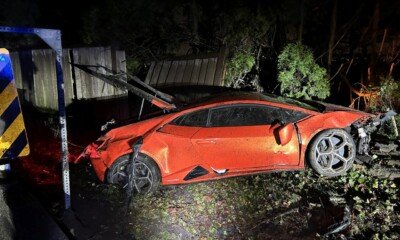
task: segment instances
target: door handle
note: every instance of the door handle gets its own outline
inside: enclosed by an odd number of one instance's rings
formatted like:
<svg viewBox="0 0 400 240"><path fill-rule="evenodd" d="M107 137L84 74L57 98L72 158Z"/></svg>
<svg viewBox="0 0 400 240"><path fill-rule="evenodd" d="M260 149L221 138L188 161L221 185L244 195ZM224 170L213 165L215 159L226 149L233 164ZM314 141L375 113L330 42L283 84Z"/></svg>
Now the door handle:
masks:
<svg viewBox="0 0 400 240"><path fill-rule="evenodd" d="M212 139L205 139L201 140L197 140L196 143L199 144L215 144L216 142L216 140Z"/></svg>

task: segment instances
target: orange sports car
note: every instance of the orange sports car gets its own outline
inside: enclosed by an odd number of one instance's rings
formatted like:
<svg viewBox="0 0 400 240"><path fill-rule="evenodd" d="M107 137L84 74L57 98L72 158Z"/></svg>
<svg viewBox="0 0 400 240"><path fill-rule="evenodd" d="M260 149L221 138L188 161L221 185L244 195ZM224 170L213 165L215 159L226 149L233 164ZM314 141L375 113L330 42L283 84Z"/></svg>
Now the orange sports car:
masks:
<svg viewBox="0 0 400 240"><path fill-rule="evenodd" d="M150 119L112 129L88 146L78 159L89 158L99 179L114 184L127 185L131 178L137 191L146 192L156 189L160 184L165 185L190 183L215 179L274 171L301 170L305 168L306 163L318 174L329 177L341 175L350 169L358 156L368 156L370 135L389 114L373 115L340 106L311 101L302 101L273 95L257 93L233 92L210 97L202 101Z"/></svg>

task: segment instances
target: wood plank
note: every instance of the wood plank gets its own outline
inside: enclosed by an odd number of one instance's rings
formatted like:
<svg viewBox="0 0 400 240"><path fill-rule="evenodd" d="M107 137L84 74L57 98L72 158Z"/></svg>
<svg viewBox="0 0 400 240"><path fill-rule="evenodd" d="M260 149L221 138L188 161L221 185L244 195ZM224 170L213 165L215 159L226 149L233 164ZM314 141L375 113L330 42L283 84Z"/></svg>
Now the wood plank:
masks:
<svg viewBox="0 0 400 240"><path fill-rule="evenodd" d="M112 51L110 47L106 47L108 48L103 48L101 54L96 55L102 59L97 59L97 60L101 65L113 70L114 72L117 69L113 69L113 55ZM99 89L100 97L107 97L115 95L116 90L114 86L110 84L106 83L102 81L99 85ZM103 68L102 70L103 73L108 74Z"/></svg>
<svg viewBox="0 0 400 240"><path fill-rule="evenodd" d="M69 49L63 49L62 63L63 69L64 88L65 104L68 105L72 103L74 97L73 88L72 68L72 66L68 63L71 61L69 53Z"/></svg>
<svg viewBox="0 0 400 240"><path fill-rule="evenodd" d="M127 72L126 65L126 58L125 51L116 51L116 65L118 72ZM115 90L114 94L117 96L122 95L126 95L128 94L127 90L123 90L118 88L114 88Z"/></svg>
<svg viewBox="0 0 400 240"><path fill-rule="evenodd" d="M222 86L223 84L223 80L225 72L225 65L226 57L228 53L227 51L228 51L226 47L222 47L220 50L220 52L217 59L216 70L213 83L214 86Z"/></svg>
<svg viewBox="0 0 400 240"><path fill-rule="evenodd" d="M44 86L42 78L41 79L42 72L41 68L43 64L42 62L42 58L40 58L40 52L38 51L32 51L32 60L36 70L33 76L34 81L35 83L34 88L35 96L34 106L41 107L43 107L44 103L43 98L47 97L43 95L43 90Z"/></svg>
<svg viewBox="0 0 400 240"><path fill-rule="evenodd" d="M80 70L81 80L81 85L82 99L86 99L89 95L87 85L87 78L89 77L85 72L81 71ZM87 60L88 55L85 50L86 49L78 49L79 57L79 64L88 64L89 62L88 58Z"/></svg>
<svg viewBox="0 0 400 240"><path fill-rule="evenodd" d="M49 98L47 98L47 103L44 104L50 109L58 109L58 101L57 80L57 75L55 63L56 61L56 54L53 50L47 49L48 50L43 50L43 53L45 57L45 64L43 67L44 72L47 72L44 81L45 84L51 87L46 87L45 88L50 88L50 91ZM48 67L48 66L53 66L49 68ZM44 94L46 94L46 89Z"/></svg>
<svg viewBox="0 0 400 240"><path fill-rule="evenodd" d="M198 80L198 84L196 85L204 85L206 77L208 62L209 59L202 59L202 63L201 64L199 76Z"/></svg>
<svg viewBox="0 0 400 240"><path fill-rule="evenodd" d="M173 85L177 85L181 84L183 79L185 69L187 62L188 61L183 60L182 61L178 61L178 65L176 75L176 77L173 82L170 83Z"/></svg>
<svg viewBox="0 0 400 240"><path fill-rule="evenodd" d="M32 50L32 56L33 62L36 68L33 76L35 84L34 88L35 96L35 106L48 109L58 109L57 98L56 80L55 57L55 53L51 50Z"/></svg>
<svg viewBox="0 0 400 240"><path fill-rule="evenodd" d="M177 61L172 61L165 84L166 85L171 85L175 82L177 70L179 65L179 62Z"/></svg>
<svg viewBox="0 0 400 240"><path fill-rule="evenodd" d="M214 77L216 70L217 58L211 58L210 60L209 58L209 63L208 63L206 76L205 80L204 85L211 86L213 85L214 81Z"/></svg>
<svg viewBox="0 0 400 240"><path fill-rule="evenodd" d="M153 61L150 66L144 82L147 84L150 84L151 79L154 72L154 68L156 64L157 63Z"/></svg>
<svg viewBox="0 0 400 240"><path fill-rule="evenodd" d="M85 81L85 77L86 79L85 73L77 68L75 68L76 74L76 79L77 91L78 99L85 99L86 95L87 96L86 92ZM75 63L80 64L87 64L87 59L86 61L85 56L83 53L84 50L81 50L77 48L75 49L73 49L74 55Z"/></svg>
<svg viewBox="0 0 400 240"><path fill-rule="evenodd" d="M82 76L81 78L82 71L77 68L74 68L75 72L75 77L76 91L76 95L78 96L75 96L78 100L83 98L82 95ZM75 63L79 64L81 63L78 49L74 48L76 49L72 49L72 52L74 60Z"/></svg>
<svg viewBox="0 0 400 240"><path fill-rule="evenodd" d="M160 72L160 74L157 82L156 85L159 86L165 85L167 79L168 73L170 69L171 65L171 61L164 61L164 63Z"/></svg>
<svg viewBox="0 0 400 240"><path fill-rule="evenodd" d="M181 84L184 85L190 85L191 76L192 74L195 62L195 60L190 60L186 61L186 66L184 72L183 78Z"/></svg>
<svg viewBox="0 0 400 240"><path fill-rule="evenodd" d="M194 63L194 67L191 75L190 83L193 85L197 85L198 83L199 76L200 72L201 64L202 60L200 59L195 59Z"/></svg>
<svg viewBox="0 0 400 240"><path fill-rule="evenodd" d="M158 78L159 78L159 76L163 63L164 62L157 62L155 67L154 70L150 83L150 85L156 86Z"/></svg>
<svg viewBox="0 0 400 240"><path fill-rule="evenodd" d="M100 80L99 80L93 76L86 74L85 75L87 76L85 82L85 86L86 86L88 91L87 91L89 95L86 97L90 98L94 98L98 97L97 94L96 94L99 88L100 82ZM88 59L86 64L91 65L95 65L97 64L96 60L98 52L102 52L101 51L102 48L98 47L100 48L95 48L87 49L87 51L85 51L86 57Z"/></svg>

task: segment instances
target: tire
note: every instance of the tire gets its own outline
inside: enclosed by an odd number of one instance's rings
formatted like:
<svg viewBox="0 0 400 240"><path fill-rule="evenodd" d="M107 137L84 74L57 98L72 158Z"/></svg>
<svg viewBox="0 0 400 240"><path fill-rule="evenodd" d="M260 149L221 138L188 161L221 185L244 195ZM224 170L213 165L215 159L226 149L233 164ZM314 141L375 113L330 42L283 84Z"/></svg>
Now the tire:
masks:
<svg viewBox="0 0 400 240"><path fill-rule="evenodd" d="M137 192L142 193L147 193L152 192L158 189L160 185L161 179L161 175L158 167L154 161L150 158L142 154L139 154L135 162L135 174L134 185ZM106 178L108 183L118 185L121 187L126 188L128 185L130 168L129 164L130 156L129 154L120 157L114 162L107 172Z"/></svg>
<svg viewBox="0 0 400 240"><path fill-rule="evenodd" d="M352 137L349 133L342 129L329 129L321 132L316 135L310 144L308 155L308 162L315 172L322 176L331 177L344 175L353 165L356 155L356 146Z"/></svg>

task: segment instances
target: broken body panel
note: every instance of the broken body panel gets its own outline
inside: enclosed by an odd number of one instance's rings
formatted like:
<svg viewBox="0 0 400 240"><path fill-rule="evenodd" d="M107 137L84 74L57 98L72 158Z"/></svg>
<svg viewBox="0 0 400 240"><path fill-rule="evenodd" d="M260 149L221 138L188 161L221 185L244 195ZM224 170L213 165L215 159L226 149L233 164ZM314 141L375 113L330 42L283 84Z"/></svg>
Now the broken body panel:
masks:
<svg viewBox="0 0 400 240"><path fill-rule="evenodd" d="M310 105L304 105L277 100L273 97L255 93L240 93L218 97L169 114L117 128L111 130L92 144L88 146L84 152L77 160L84 158L90 158L98 178L104 182L107 171L116 160L122 156L132 153L131 143L138 138L143 138L143 143L140 148L140 152L154 160L160 171L163 185L197 182L228 177L275 171L304 169L308 145L316 134L326 129L339 128L349 131L353 128L358 129L364 125L352 125L359 122L374 119L373 115L347 108L332 105L324 106L324 110L319 110ZM277 109L279 117L275 117L277 121L258 122L253 125L221 126L217 124L212 124L213 117L211 113L219 109L224 109L231 107L248 106L255 109L262 108ZM182 118L207 111L206 123L189 126L182 124ZM355 133L354 138L360 138ZM288 122L281 122L284 118Z"/></svg>

